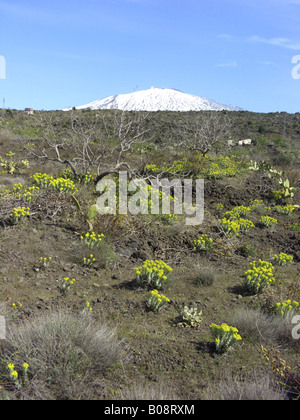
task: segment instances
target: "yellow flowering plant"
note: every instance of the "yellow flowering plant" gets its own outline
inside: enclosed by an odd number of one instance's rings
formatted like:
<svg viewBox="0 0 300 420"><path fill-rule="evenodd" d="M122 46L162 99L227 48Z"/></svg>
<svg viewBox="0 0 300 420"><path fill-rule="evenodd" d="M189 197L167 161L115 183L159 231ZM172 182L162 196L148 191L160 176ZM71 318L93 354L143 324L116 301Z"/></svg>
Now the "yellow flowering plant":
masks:
<svg viewBox="0 0 300 420"><path fill-rule="evenodd" d="M273 271L274 269L273 264L259 259L258 262L254 261L250 263L249 268L245 273L244 277L245 279L244 284L246 289L251 293L257 294L261 292L267 288L271 284L275 282Z"/></svg>
<svg viewBox="0 0 300 420"><path fill-rule="evenodd" d="M19 372L15 369L15 365L13 363L9 363L7 366L9 372L9 376L11 380L18 389L22 389L21 388L26 386L28 382L28 374L29 364L25 362L22 366L22 371L20 376Z"/></svg>
<svg viewBox="0 0 300 420"><path fill-rule="evenodd" d="M30 187L24 191L23 197L26 202L30 204L31 203L33 202L36 197L36 195L40 189L38 188L40 187L33 186L31 187Z"/></svg>
<svg viewBox="0 0 300 420"><path fill-rule="evenodd" d="M92 312L93 310L89 301L86 301L85 306L84 304L83 314L87 314Z"/></svg>
<svg viewBox="0 0 300 420"><path fill-rule="evenodd" d="M212 250L214 246L213 243L213 239L208 236L208 235L205 234L201 236L196 240L194 240L194 244L193 249L196 251L204 251L208 252Z"/></svg>
<svg viewBox="0 0 300 420"><path fill-rule="evenodd" d="M236 206L238 207L234 207L232 210L225 213L225 218L232 220L236 220L240 219L241 216L245 216L250 213L252 212L252 210L251 206Z"/></svg>
<svg viewBox="0 0 300 420"><path fill-rule="evenodd" d="M22 316L22 312L23 304L20 302L16 303L12 303L11 307L12 313L12 318L15 320Z"/></svg>
<svg viewBox="0 0 300 420"><path fill-rule="evenodd" d="M13 225L17 225L20 222L26 218L30 216L30 211L29 207L17 207L19 208L14 208L12 212L10 214L10 220Z"/></svg>
<svg viewBox="0 0 300 420"><path fill-rule="evenodd" d="M50 182L54 179L52 178L54 177L47 174L37 173L35 174L30 176L31 179L34 185L40 188L48 188L50 184Z"/></svg>
<svg viewBox="0 0 300 420"><path fill-rule="evenodd" d="M52 257L40 257L40 262L41 266L47 268L50 264L52 261Z"/></svg>
<svg viewBox="0 0 300 420"><path fill-rule="evenodd" d="M287 318L292 317L297 313L299 312L300 308L299 302L295 301L288 300L284 302L279 302L275 304L274 308L273 308L275 312L276 313L280 315L284 318Z"/></svg>
<svg viewBox="0 0 300 420"><path fill-rule="evenodd" d="M213 323L210 327L213 339L214 339L216 348L216 352L221 354L227 352L232 346L236 344L236 342L241 341L242 339L237 328L229 326L225 323L221 324L222 325L217 325Z"/></svg>
<svg viewBox="0 0 300 420"><path fill-rule="evenodd" d="M91 267L96 261L96 259L95 259L93 254L90 254L89 258L84 257L83 260L83 265L86 267Z"/></svg>
<svg viewBox="0 0 300 420"><path fill-rule="evenodd" d="M69 277L65 277L61 283L59 290L62 295L65 296L70 289L72 285L76 282L76 279L72 278L71 280Z"/></svg>
<svg viewBox="0 0 300 420"><path fill-rule="evenodd" d="M81 241L88 245L89 248L93 249L94 247L98 247L100 246L102 241L104 238L104 234L100 234L96 235L95 232L91 231L93 232L89 232L82 236L80 237Z"/></svg>
<svg viewBox="0 0 300 420"><path fill-rule="evenodd" d="M160 260L150 261L150 260L145 261L141 267L136 268L136 277L137 283L141 286L146 285L150 288L161 289L166 283L170 275L174 270L164 262Z"/></svg>
<svg viewBox="0 0 300 420"><path fill-rule="evenodd" d="M157 290L152 290L149 295L147 305L149 309L150 310L156 313L158 312L169 303L170 303L170 299L165 296L161 294L159 294Z"/></svg>
<svg viewBox="0 0 300 420"><path fill-rule="evenodd" d="M281 214L288 215L292 214L293 211L295 211L295 209L294 205L288 205L290 204L283 206L282 205L278 205L274 207L274 211Z"/></svg>
<svg viewBox="0 0 300 420"><path fill-rule="evenodd" d="M36 173L36 174L30 176L34 185L35 186L40 188L47 189L49 188L58 191L58 192L71 193L77 192L74 182L68 178L60 177L56 179L52 176L47 174Z"/></svg>
<svg viewBox="0 0 300 420"><path fill-rule="evenodd" d="M240 231L240 225L238 221L233 220L229 220L226 218L222 218L224 219L219 219L219 225L226 235L231 236L237 235Z"/></svg>
<svg viewBox="0 0 300 420"><path fill-rule="evenodd" d="M210 179L222 179L228 177L233 177L240 173L242 168L240 162L236 162L231 159L227 156L223 157L214 158L210 157L209 159L208 166L201 171L202 175L203 175Z"/></svg>
<svg viewBox="0 0 300 420"><path fill-rule="evenodd" d="M242 219L241 217L238 221L238 222L240 226L240 230L246 232L247 232L254 228L255 226L253 222L247 219Z"/></svg>
<svg viewBox="0 0 300 420"><path fill-rule="evenodd" d="M269 216L261 216L259 223L264 227L273 227L273 226L278 224L278 220L273 218Z"/></svg>
<svg viewBox="0 0 300 420"><path fill-rule="evenodd" d="M61 193L72 193L75 191L75 187L74 182L69 179L59 178L50 181L49 186L50 187L57 191Z"/></svg>
<svg viewBox="0 0 300 420"><path fill-rule="evenodd" d="M289 255L285 253L280 253L279 255L275 254L273 258L273 262L278 265L283 266L294 263L293 262L293 256Z"/></svg>

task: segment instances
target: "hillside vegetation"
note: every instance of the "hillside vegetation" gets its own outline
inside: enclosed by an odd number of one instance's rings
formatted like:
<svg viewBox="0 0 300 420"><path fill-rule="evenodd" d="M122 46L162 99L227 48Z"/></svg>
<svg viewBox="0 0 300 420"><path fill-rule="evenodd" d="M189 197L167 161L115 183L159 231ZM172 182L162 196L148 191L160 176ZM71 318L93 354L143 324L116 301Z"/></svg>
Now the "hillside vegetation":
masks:
<svg viewBox="0 0 300 420"><path fill-rule="evenodd" d="M210 113L147 113L108 111L37 112L31 117L20 111L8 110L0 120L0 315L6 318L7 329L6 340L0 340L0 399L57 400L98 399L208 400L229 399L300 399L300 340L293 335L292 317L300 313L300 207L300 114L233 112ZM174 213L173 208L168 215L134 214L99 215L95 210L97 200L96 181L109 178L118 182L119 170L128 172L129 178L160 179L205 179L204 222L198 226L187 226L185 216ZM229 147L228 142L251 138L252 145ZM151 198L146 198L146 208L151 208ZM207 139L201 129L207 123ZM230 121L225 133L222 123ZM208 150L202 148L208 140Z"/></svg>

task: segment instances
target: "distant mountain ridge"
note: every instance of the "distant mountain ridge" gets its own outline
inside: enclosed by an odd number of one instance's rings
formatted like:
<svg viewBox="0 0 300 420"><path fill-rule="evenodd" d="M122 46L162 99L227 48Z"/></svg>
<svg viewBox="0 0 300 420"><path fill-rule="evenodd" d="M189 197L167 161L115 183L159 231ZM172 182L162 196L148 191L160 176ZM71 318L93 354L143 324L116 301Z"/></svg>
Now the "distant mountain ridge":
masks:
<svg viewBox="0 0 300 420"><path fill-rule="evenodd" d="M194 95L184 93L176 89L162 88L157 88L153 87L147 90L136 91L132 93L110 96L100 100L97 100L88 104L76 107L77 110L84 109L98 110L101 109L114 109L130 111L175 111L180 112L210 110L219 111L223 110L234 111L239 111L241 108L221 104L213 100ZM70 110L73 108L64 109L65 112Z"/></svg>

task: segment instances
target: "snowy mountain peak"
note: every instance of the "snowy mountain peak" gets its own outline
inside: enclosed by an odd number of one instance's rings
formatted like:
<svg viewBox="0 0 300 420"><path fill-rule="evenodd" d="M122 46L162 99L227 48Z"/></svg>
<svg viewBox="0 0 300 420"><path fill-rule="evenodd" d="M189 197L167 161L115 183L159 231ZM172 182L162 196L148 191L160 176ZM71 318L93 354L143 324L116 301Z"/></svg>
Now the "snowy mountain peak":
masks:
<svg viewBox="0 0 300 420"><path fill-rule="evenodd" d="M94 110L103 109L116 109L130 111L193 111L212 110L219 111L223 110L236 111L240 110L240 108L224 105L212 100L208 99L202 97L184 93L176 89L151 87L150 89L138 91L128 94L123 94L112 96L92 102L86 105L76 107L76 109L90 109ZM66 112L71 109L65 109Z"/></svg>

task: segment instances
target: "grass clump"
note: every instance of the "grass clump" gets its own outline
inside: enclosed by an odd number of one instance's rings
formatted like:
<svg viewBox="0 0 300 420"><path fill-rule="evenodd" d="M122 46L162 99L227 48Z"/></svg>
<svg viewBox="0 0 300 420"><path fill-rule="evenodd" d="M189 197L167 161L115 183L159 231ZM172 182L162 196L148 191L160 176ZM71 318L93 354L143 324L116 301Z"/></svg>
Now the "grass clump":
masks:
<svg viewBox="0 0 300 420"><path fill-rule="evenodd" d="M208 266L210 267L204 267L200 269L199 273L197 273L195 281L196 285L201 286L211 286L215 283L217 276L214 267Z"/></svg>
<svg viewBox="0 0 300 420"><path fill-rule="evenodd" d="M29 389L23 390L26 399L80 399L84 396L91 396L91 387L110 365L119 361L121 357L121 347L114 330L101 323L96 323L89 317L73 314L65 310L51 312L16 325L8 332L5 346L0 359L0 375L7 371L7 364L12 360L17 367L26 361L30 367L30 384Z"/></svg>

